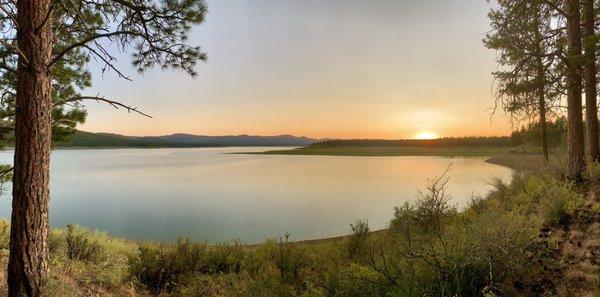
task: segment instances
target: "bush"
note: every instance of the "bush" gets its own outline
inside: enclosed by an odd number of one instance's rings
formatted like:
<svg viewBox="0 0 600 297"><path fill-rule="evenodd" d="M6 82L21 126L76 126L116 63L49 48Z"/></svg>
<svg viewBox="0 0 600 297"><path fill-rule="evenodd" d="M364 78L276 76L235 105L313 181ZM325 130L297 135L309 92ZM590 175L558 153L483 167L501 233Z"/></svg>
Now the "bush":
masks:
<svg viewBox="0 0 600 297"><path fill-rule="evenodd" d="M232 245L216 246L209 250L207 254L207 263L206 268L202 271L210 274L219 273L240 273L241 267L245 254L243 249L240 243L237 242Z"/></svg>
<svg viewBox="0 0 600 297"><path fill-rule="evenodd" d="M449 205L450 198L446 192L446 187L449 180L446 175L448 171L439 177L428 180L427 191L418 193L417 200L412 203L406 202L403 206L395 208L394 217L389 228L394 232L408 236L407 232L420 232L430 234L439 234L443 229L443 221L456 213L456 208Z"/></svg>
<svg viewBox="0 0 600 297"><path fill-rule="evenodd" d="M446 192L446 188L449 178L447 175L449 169L443 174L436 178L428 180L427 188L425 193L419 193L418 198L415 204L414 213L414 219L423 231L440 232L443 226L442 221L447 218L456 213L456 207L450 206L449 202L451 198Z"/></svg>
<svg viewBox="0 0 600 297"><path fill-rule="evenodd" d="M352 230L352 234L349 238L347 245L348 255L350 259L353 259L364 254L366 247L366 242L368 238L370 230L369 229L368 222L363 220L357 220L354 224L350 224Z"/></svg>
<svg viewBox="0 0 600 297"><path fill-rule="evenodd" d="M567 224L576 209L583 205L585 201L584 197L575 191L574 186L569 183L551 180L546 182L542 186L543 189L539 201L540 205L541 203L544 222L548 227L552 227Z"/></svg>
<svg viewBox="0 0 600 297"><path fill-rule="evenodd" d="M183 284L186 279L203 270L207 269L207 250L205 244L193 244L186 240L180 240L175 246L171 247L162 245L158 246L145 245L139 246L139 255L130 259L129 269L131 274L152 292L157 294L163 291L169 292L176 287Z"/></svg>
<svg viewBox="0 0 600 297"><path fill-rule="evenodd" d="M594 162L587 165L583 175L585 179L591 182L597 183L600 182L600 163L598 162Z"/></svg>
<svg viewBox="0 0 600 297"><path fill-rule="evenodd" d="M300 287L302 284L303 275L302 275L304 268L308 266L308 259L305 248L295 246L289 242L289 234L285 234L285 239L280 238L277 248L273 254L272 259L280 275L282 281L287 284L291 284Z"/></svg>
<svg viewBox="0 0 600 297"><path fill-rule="evenodd" d="M4 220L0 220L0 250L8 250L9 248L10 234L10 224Z"/></svg>
<svg viewBox="0 0 600 297"><path fill-rule="evenodd" d="M98 262L104 260L106 257L106 252L100 243L96 240L94 240L90 231L81 228L75 225L69 224L67 226L66 237L67 257L72 260Z"/></svg>

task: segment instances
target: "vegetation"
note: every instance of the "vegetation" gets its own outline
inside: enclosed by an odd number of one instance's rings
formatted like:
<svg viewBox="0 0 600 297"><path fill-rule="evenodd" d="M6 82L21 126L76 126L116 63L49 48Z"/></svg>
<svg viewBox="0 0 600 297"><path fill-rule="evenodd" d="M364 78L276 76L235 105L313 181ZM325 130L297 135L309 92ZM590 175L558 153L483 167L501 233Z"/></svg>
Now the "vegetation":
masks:
<svg viewBox="0 0 600 297"><path fill-rule="evenodd" d="M512 132L511 136L487 137L448 137L424 140L418 139L399 139L395 140L373 139L341 139L318 141L309 146L290 150L278 150L262 152L257 154L298 155L328 155L351 156L474 156L503 157L514 153L530 155L536 166L539 166L536 154L542 153L539 142L541 130L539 123L533 122ZM546 133L547 153L552 154L564 147L566 135L566 118L558 117L553 121L548 121L545 128ZM514 168L510 164L501 164Z"/></svg>
<svg viewBox="0 0 600 297"><path fill-rule="evenodd" d="M451 137L427 140L411 139L386 140L380 139L351 139L345 140L341 139L331 140L327 140L316 142L309 146L290 150L278 150L255 153L259 154L294 155L328 155L351 156L491 156L509 152L514 145L513 140L509 137Z"/></svg>
<svg viewBox="0 0 600 297"><path fill-rule="evenodd" d="M548 159L547 140L547 128L548 114L563 115L560 104L566 100L567 148L567 160L568 176L573 180L581 180L585 167L600 158L600 149L598 127L597 92L597 44L599 40L596 31L598 24L598 11L597 2L593 0L535 0L502 0L488 13L492 29L485 37L484 44L498 53L497 60L500 70L493 73L496 79L497 98L496 105L500 104L503 110L517 120L537 121L540 128L540 142L544 156ZM585 131L583 116L582 95L585 91Z"/></svg>
<svg viewBox="0 0 600 297"><path fill-rule="evenodd" d="M223 245L211 245L181 240L175 244L141 243L110 237L103 233L72 226L52 231L50 237L50 257L53 268L50 272L46 296L83 296L96 295L141 296L157 294L179 296L472 296L514 296L519 295L576 296L600 294L600 263L592 259L600 252L600 204L590 193L600 190L596 165L586 176L591 177L585 184L577 185L551 172L517 173L510 184L497 180L492 191L485 196L473 197L469 207L460 211L455 208L446 192L447 173L429 181L425 190L412 202L397 207L388 229L370 233L367 221L358 221L350 225L351 235L337 239L307 242L289 242L287 236L258 245L243 245L237 242ZM0 249L8 248L8 223L0 223ZM6 252L0 255L1 264L6 265Z"/></svg>
<svg viewBox="0 0 600 297"><path fill-rule="evenodd" d="M482 156L492 156L509 153L512 149L508 147L419 147L385 146L332 146L328 147L314 146L285 150L276 150L254 153L256 152L244 153L247 154L261 154L284 155L320 155L343 156L450 156L448 157L459 156L475 157Z"/></svg>
<svg viewBox="0 0 600 297"><path fill-rule="evenodd" d="M549 155L552 151L565 147L567 130L566 125L566 119L563 117L559 117L554 121L548 121L546 124L546 142ZM512 143L521 146L539 147L539 141L541 137L542 129L539 123L533 122L516 130L511 133L511 137Z"/></svg>
<svg viewBox="0 0 600 297"><path fill-rule="evenodd" d="M345 296L369 295L392 296L523 295L600 295L598 258L600 246L600 208L597 201L600 151L598 136L597 86L597 41L598 8L595 0L499 0L489 15L492 29L483 42L488 47L498 51L497 104L518 121L532 121L529 131L539 131L539 142L547 165L546 173L516 175L510 185L498 181L491 195L474 198L472 205L461 213L451 205L445 192L446 176L432 180L415 202L398 207L388 229L373 235L364 221L352 225L353 235L342 240L311 245L291 243L285 238L254 247L238 246L210 246L182 240L175 245L137 244L72 226L49 233L48 212L51 138L62 139L86 118L81 101L92 99L148 116L137 109L103 97L80 95L80 91L90 86L91 79L86 67L91 58L125 78L107 47L112 44L122 51L132 50L132 64L140 73L154 66L181 69L194 76L196 63L207 59L202 50L186 43L191 26L203 23L206 7L202 0L162 1L79 1L23 0L1 2L3 32L0 71L2 94L0 105L0 142L15 141L14 169L2 167L0 179L13 178L13 198L11 224L2 223L0 245L9 245L8 294L12 296L40 296L44 287L50 295L164 294L187 295L322 295ZM358 155L485 155L511 149L516 138L529 142L526 131L520 131L511 138L446 138L435 140L335 140L292 151L268 153ZM564 97L566 104L566 168L549 164L549 123L563 112L557 108ZM585 91L585 130L582 100ZM50 259L54 268L49 276Z"/></svg>
<svg viewBox="0 0 600 297"><path fill-rule="evenodd" d="M352 146L359 147L476 147L511 147L515 145L510 137L503 136L497 137L447 137L435 139L401 139L395 140L373 139L350 139L346 140L342 139L328 140L316 142L310 146L312 147L348 147Z"/></svg>

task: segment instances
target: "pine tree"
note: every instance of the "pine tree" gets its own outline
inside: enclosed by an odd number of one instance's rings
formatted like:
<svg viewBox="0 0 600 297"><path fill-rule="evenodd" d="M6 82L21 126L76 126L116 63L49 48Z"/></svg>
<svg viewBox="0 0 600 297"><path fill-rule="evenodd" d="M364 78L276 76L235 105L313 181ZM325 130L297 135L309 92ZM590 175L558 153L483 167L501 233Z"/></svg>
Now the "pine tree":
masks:
<svg viewBox="0 0 600 297"><path fill-rule="evenodd" d="M488 14L492 29L484 39L484 43L488 48L496 50L498 54L497 61L501 68L493 73L496 85L496 107L501 107L517 125L522 121L528 121L537 118L540 130L540 144L544 161L548 159L547 123L549 118L548 113L553 111L554 107L560 99L560 85L561 77L556 72L561 63L556 45L557 41L560 37L560 31L553 30L552 25L553 13L537 1L512 0L500 0L497 7Z"/></svg>
<svg viewBox="0 0 600 297"><path fill-rule="evenodd" d="M203 22L206 11L206 4L200 0L115 0L111 1L63 0L10 0L0 2L1 18L5 29L0 50L3 88L1 111L0 136L8 140L14 132L15 153L13 175L13 202L11 222L10 254L8 272L9 296L37 296L41 294L48 269L48 216L50 151L52 132L58 138L85 118L81 102L85 100L95 100L140 113L136 108L99 96L86 96L78 93L90 84L91 79L85 67L92 60L101 63L104 69L113 71L123 78L127 78L118 66L110 44L120 50L132 52L132 67L142 72L154 67L182 69L191 75L197 74L194 69L197 62L206 60L206 54L197 47L187 45L187 36L192 26Z"/></svg>

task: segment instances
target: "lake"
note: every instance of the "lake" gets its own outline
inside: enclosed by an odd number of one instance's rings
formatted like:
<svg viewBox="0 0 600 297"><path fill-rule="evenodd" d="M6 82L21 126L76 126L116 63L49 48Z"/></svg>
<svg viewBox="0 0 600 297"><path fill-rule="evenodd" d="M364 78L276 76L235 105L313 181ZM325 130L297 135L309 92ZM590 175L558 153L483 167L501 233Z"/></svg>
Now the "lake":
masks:
<svg viewBox="0 0 600 297"><path fill-rule="evenodd" d="M349 224L358 219L367 219L372 230L385 228L393 215L393 208L416 198L418 190L423 189L428 178L440 175L452 164L448 189L454 204L460 207L465 206L474 194L484 194L491 188L488 184L493 178L510 179L511 169L483 162L485 158L407 157L362 157L251 155L227 153L270 150L274 148L185 148L181 149L103 149L57 150L52 152L50 218L52 227L60 227L73 223L108 232L112 235L134 239L172 242L184 236L197 241L217 243L238 239L245 243L257 243L289 233L293 240L313 239L349 234ZM4 187L0 203L0 217L10 218L10 184ZM12 163L13 151L0 151L0 162Z"/></svg>

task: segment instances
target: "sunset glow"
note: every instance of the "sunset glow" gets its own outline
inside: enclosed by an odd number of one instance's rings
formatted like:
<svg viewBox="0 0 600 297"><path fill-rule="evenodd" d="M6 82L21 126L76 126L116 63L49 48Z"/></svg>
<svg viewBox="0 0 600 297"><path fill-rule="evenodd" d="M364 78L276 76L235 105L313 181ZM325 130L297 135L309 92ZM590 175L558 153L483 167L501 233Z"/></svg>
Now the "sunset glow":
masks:
<svg viewBox="0 0 600 297"><path fill-rule="evenodd" d="M415 139L427 140L428 139L435 139L439 137L435 134L436 133L426 131L422 131L422 132L417 133L414 138Z"/></svg>
<svg viewBox="0 0 600 297"><path fill-rule="evenodd" d="M445 136L482 135L509 135L512 127L501 112L490 119L489 107L494 102L490 90L492 82L491 73L495 70L494 53L481 45L482 34L490 30L486 15L491 5L485 1L376 1L371 4L367 1L287 1L259 0L257 4L239 0L226 1L208 0L209 12L206 22L190 33L190 42L203 48L208 54L210 60L197 66L198 78L191 78L181 72L152 70L141 76L135 76L135 69L124 69L125 74L134 76L134 81L123 80L114 72L104 72L96 62L91 70L95 81L89 92L121 101L152 115L152 119L116 111L110 106L90 101L87 105L89 115L80 130L142 136L181 133L208 135L273 135L288 134L318 138L414 138L418 131L432 131ZM129 56L119 54L119 62L128 65ZM444 50L439 50L439 44L444 44Z"/></svg>

